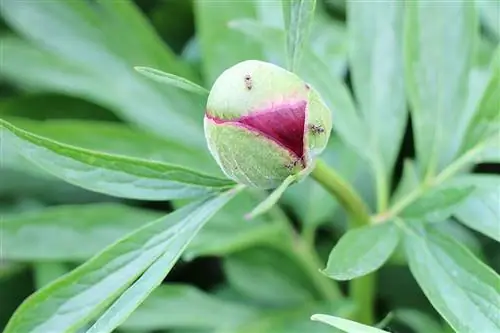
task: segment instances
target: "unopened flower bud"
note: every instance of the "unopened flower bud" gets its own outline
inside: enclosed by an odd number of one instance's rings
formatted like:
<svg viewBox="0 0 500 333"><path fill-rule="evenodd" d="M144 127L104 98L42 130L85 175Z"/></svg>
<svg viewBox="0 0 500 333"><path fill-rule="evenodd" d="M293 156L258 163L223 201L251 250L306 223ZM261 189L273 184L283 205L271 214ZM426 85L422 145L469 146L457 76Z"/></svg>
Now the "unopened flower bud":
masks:
<svg viewBox="0 0 500 333"><path fill-rule="evenodd" d="M314 157L320 153L326 145L331 131L332 122L331 113L315 90L294 74L273 64L248 59L224 71L215 82L209 95L204 122L205 134L210 151L225 174L237 182L264 189L276 187L289 176L300 172L305 175L311 168Z"/></svg>

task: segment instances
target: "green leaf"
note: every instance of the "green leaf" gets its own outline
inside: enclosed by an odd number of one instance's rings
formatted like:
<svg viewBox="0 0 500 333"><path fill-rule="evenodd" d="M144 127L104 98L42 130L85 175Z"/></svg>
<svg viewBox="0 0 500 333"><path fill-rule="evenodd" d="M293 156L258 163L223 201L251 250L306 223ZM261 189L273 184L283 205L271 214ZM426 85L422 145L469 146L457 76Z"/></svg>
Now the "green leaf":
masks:
<svg viewBox="0 0 500 333"><path fill-rule="evenodd" d="M400 181L391 199L394 203L400 200L414 190L420 185L420 181L419 172L417 168L416 162L413 160L405 159L403 166L403 173Z"/></svg>
<svg viewBox="0 0 500 333"><path fill-rule="evenodd" d="M457 206L469 196L474 191L474 184L457 182L452 181L446 184L432 188L424 192L423 195L418 198L401 212L401 217L408 219L418 219L430 222L438 222L444 220L453 214Z"/></svg>
<svg viewBox="0 0 500 333"><path fill-rule="evenodd" d="M267 212L269 210L276 204L288 187L294 183L301 175L300 172L299 174L293 175L288 176L280 185L280 186L273 190L273 192L265 199L252 209L252 211L244 216L248 219L252 219Z"/></svg>
<svg viewBox="0 0 500 333"><path fill-rule="evenodd" d="M482 233L487 236L500 242L500 177L491 175L465 175L460 177L460 180L473 184L477 187L472 194L464 201L457 206L455 212L455 216L464 224L470 228Z"/></svg>
<svg viewBox="0 0 500 333"><path fill-rule="evenodd" d="M90 100L108 108L124 119L164 137L199 147L205 146L200 118L202 111L202 98L174 90L166 91L162 85L145 78L133 70L133 66L145 66L162 69L195 81L193 73L184 63L180 62L155 33L133 2L100 0L96 1L45 2L27 3L15 0L7 0L2 3L2 16L16 33L30 41L23 41L17 38L4 38L0 41L3 47L2 72L9 81L26 87L72 95Z"/></svg>
<svg viewBox="0 0 500 333"><path fill-rule="evenodd" d="M368 326L349 320L338 317L322 314L316 314L311 317L311 320L315 321L319 321L332 326L341 330L348 333L388 333L388 332L380 329Z"/></svg>
<svg viewBox="0 0 500 333"><path fill-rule="evenodd" d="M431 3L425 0L416 0L405 3L406 10L405 23L405 75L408 95L411 107L417 157L422 170L429 177L435 175L451 162L458 150L461 138L456 136L456 130L461 124L464 114L468 93L468 81L475 52L474 48L478 33L478 25L477 14L472 0L456 2L451 5L440 3Z"/></svg>
<svg viewBox="0 0 500 333"><path fill-rule="evenodd" d="M314 290L311 290L311 282L304 272L293 259L270 247L260 246L233 254L225 258L224 265L224 270L230 285L240 293L248 298L261 304L280 306L288 306L304 304L305 302L312 301L317 297Z"/></svg>
<svg viewBox="0 0 500 333"><path fill-rule="evenodd" d="M120 327L120 329L139 330L161 330L177 328L192 329L220 330L232 328L255 317L257 313L255 309L243 303L226 300L211 294L206 293L189 285L175 284L167 284L159 287L154 291Z"/></svg>
<svg viewBox="0 0 500 333"><path fill-rule="evenodd" d="M234 195L234 191L230 191L225 194L212 198L198 201L146 225L116 242L73 271L29 297L19 308L8 323L5 333L16 332L45 332L49 331L62 332L74 331L83 326L104 310L119 296L128 298L134 292L138 292L126 308L122 308L119 317L114 317L119 321L124 320L130 309L136 307L155 286L156 282L160 283L191 240L204 223ZM152 272L159 274L163 277L158 281L152 281L138 291L136 286L141 286L144 280L151 276ZM130 292L123 292L139 278ZM151 271L158 269L158 260L166 265L157 271ZM119 300L109 311L114 311L123 299ZM165 262L169 256L170 264Z"/></svg>
<svg viewBox="0 0 500 333"><path fill-rule="evenodd" d="M256 8L255 1L231 2L225 1L221 2L217 1L213 1L195 0L194 5L197 33L203 61L203 72L208 84L212 84L219 75L226 69L235 64L244 60L251 59L262 60L262 51L260 46L252 40L241 38L240 34L232 30L228 27L228 23L238 18L249 18L256 19L258 16L258 9Z"/></svg>
<svg viewBox="0 0 500 333"><path fill-rule="evenodd" d="M138 72L147 77L158 82L191 92L205 96L209 95L209 91L205 88L188 80L185 78L172 74L163 72L159 70L153 68L137 66L133 68Z"/></svg>
<svg viewBox="0 0 500 333"><path fill-rule="evenodd" d="M107 246L129 233L149 222L160 217L160 213L113 203L98 203L94 204L57 206L31 212L21 213L4 218L2 222L3 258L18 261L75 261L86 260Z"/></svg>
<svg viewBox="0 0 500 333"><path fill-rule="evenodd" d="M15 126L34 134L66 144L90 150L111 154L116 154L148 160L176 164L217 175L224 176L206 148L198 149L184 145L182 143L164 139L159 137L130 127L125 124L90 120L48 120L42 122L10 117L5 119ZM8 162L8 157L4 162L13 168L17 161Z"/></svg>
<svg viewBox="0 0 500 333"><path fill-rule="evenodd" d="M285 234L281 224L277 220L279 217L271 213L258 216L250 222L244 218L245 214L258 203L256 196L250 194L246 191L235 198L220 210L200 232L191 243L183 255L184 259L189 260L201 256L223 256L250 248L260 244L266 243L281 242ZM274 210L280 209L276 206Z"/></svg>
<svg viewBox="0 0 500 333"><path fill-rule="evenodd" d="M94 191L120 197L140 199L161 200L199 196L230 187L232 183L231 181L209 176L173 165L91 151L56 142L30 133L20 129L0 119L0 128L2 136L2 144L15 146L23 156L35 163L47 171L64 180L75 185Z"/></svg>
<svg viewBox="0 0 500 333"><path fill-rule="evenodd" d="M382 175L390 175L392 168L397 156L404 133L407 116L404 85L402 45L403 41L403 2L395 0L378 2L354 1L348 2L347 13L347 21L350 40L349 55L354 89L359 108L369 131L369 142L380 158Z"/></svg>
<svg viewBox="0 0 500 333"><path fill-rule="evenodd" d="M481 262L462 246L450 238L446 237L430 227L424 229L420 224L407 223L403 226L405 231L405 246L411 272L433 306L457 332L495 332L500 330L500 309L498 301L500 297L500 277L492 270Z"/></svg>
<svg viewBox="0 0 500 333"><path fill-rule="evenodd" d="M301 53L307 42L309 35L316 5L316 0L292 0L288 1L282 1L284 13L286 34L287 62L289 71L295 71L301 59Z"/></svg>
<svg viewBox="0 0 500 333"><path fill-rule="evenodd" d="M499 110L500 100L500 47L498 47L494 58L490 77L482 96L478 103L473 116L469 123L468 127L461 151L465 153L485 140L496 134L498 140L500 137L500 114Z"/></svg>
<svg viewBox="0 0 500 333"><path fill-rule="evenodd" d="M500 2L496 1L482 0L476 0L480 10L481 18L484 24L487 28L492 34L496 35L497 43L500 39L500 26L498 23L498 17L500 17Z"/></svg>
<svg viewBox="0 0 500 333"><path fill-rule="evenodd" d="M322 272L329 277L336 280L350 280L367 274L376 270L384 264L391 255L399 242L399 236L398 231L393 222L385 222L378 225L374 225L353 229L344 234L330 253L327 266Z"/></svg>

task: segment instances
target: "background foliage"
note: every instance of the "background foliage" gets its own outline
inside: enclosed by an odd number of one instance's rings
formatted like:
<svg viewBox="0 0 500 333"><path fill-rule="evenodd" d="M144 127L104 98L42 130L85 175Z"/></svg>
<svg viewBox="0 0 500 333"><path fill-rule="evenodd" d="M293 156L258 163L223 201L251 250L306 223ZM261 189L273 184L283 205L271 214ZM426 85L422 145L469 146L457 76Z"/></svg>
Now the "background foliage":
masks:
<svg viewBox="0 0 500 333"><path fill-rule="evenodd" d="M218 1L143 0L131 1L36 1L2 0L0 74L0 232L0 326L8 332L321 332L380 332L376 327L397 333L500 332L500 249L500 178L493 173L500 159L499 115L500 111L500 2L478 0L432 3L424 0L372 2L362 1L318 1L315 12L309 12L312 1L292 1L284 5L279 0ZM371 225L352 230L344 209L311 178L289 188L276 207L248 222L243 217L267 195L259 191L236 192L231 181L225 179L206 148L202 125L205 97L148 79L133 69L142 65L180 76L208 89L223 69L245 59L260 59L293 69L320 92L334 114L334 133L322 158L358 191L372 215ZM346 280L361 281L367 273L376 283L361 295L352 292ZM374 318L359 315L359 301L373 302ZM316 313L334 315L313 317L338 328L309 320ZM340 318L346 318L370 324L372 329Z"/></svg>

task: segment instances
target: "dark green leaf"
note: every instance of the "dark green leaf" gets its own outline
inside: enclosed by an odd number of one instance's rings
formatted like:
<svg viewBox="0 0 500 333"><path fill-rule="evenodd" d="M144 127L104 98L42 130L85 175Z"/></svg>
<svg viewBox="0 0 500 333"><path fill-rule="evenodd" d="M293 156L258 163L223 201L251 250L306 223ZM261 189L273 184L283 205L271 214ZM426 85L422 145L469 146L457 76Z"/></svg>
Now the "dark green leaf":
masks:
<svg viewBox="0 0 500 333"><path fill-rule="evenodd" d="M314 321L319 321L339 329L347 333L388 333L388 332L380 329L368 326L349 320L338 317L322 314L315 314L310 318Z"/></svg>
<svg viewBox="0 0 500 333"><path fill-rule="evenodd" d="M191 92L205 96L209 94L209 91L205 88L182 77L172 74L163 72L159 70L153 68L137 66L136 65L135 70L147 77L158 82Z"/></svg>
<svg viewBox="0 0 500 333"><path fill-rule="evenodd" d="M136 229L161 216L161 214L143 209L133 208L118 204L97 203L97 204L58 206L15 215L4 218L2 223L3 239L3 258L19 261L75 261L86 260L110 244Z"/></svg>
<svg viewBox="0 0 500 333"><path fill-rule="evenodd" d="M301 59L301 54L306 44L308 39L316 5L316 0L292 0L288 1L282 1L283 5L285 22L286 36L287 60L289 71L295 71L298 66Z"/></svg>
<svg viewBox="0 0 500 333"><path fill-rule="evenodd" d="M488 332L495 332L500 330L500 309L498 301L500 297L500 277L488 267L481 262L462 246L451 239L446 237L430 227L424 228L418 224L406 223L403 227L406 233L405 240L406 253L411 271L420 286L434 307L457 332L465 333Z"/></svg>
<svg viewBox="0 0 500 333"><path fill-rule="evenodd" d="M27 42L14 38L2 38L2 72L9 81L39 90L59 92L88 99L107 107L121 117L159 135L200 147L205 146L202 133L202 99L176 90L165 89L162 85L145 78L133 70L133 66L147 66L164 70L194 80L194 74L185 64L175 59L175 55L166 47L131 1L55 1L30 3L14 0L7 0L2 3L3 16L13 30L31 41Z"/></svg>
<svg viewBox="0 0 500 333"><path fill-rule="evenodd" d="M255 5L255 1L244 1L240 2L224 1L214 1L196 0L194 3L197 31L203 60L203 71L208 84L212 84L219 75L227 68L241 61L249 59L262 60L262 52L260 46L253 41L248 39L242 38L239 33L232 30L228 27L228 23L235 19L244 18L249 18L256 19L258 15L258 10Z"/></svg>
<svg viewBox="0 0 500 333"><path fill-rule="evenodd" d="M384 222L383 224L368 226L351 230L342 236L329 255L327 266L323 271L328 277L338 280L350 280L365 275L374 271L384 264L393 252L399 241L399 236L398 231L393 222Z"/></svg>
<svg viewBox="0 0 500 333"><path fill-rule="evenodd" d="M139 199L161 200L199 196L232 186L231 181L209 176L177 166L150 161L95 152L52 141L17 128L0 119L0 128L2 135L2 144L9 146L15 146L22 155L47 171L68 182L90 190L115 196Z"/></svg>
<svg viewBox="0 0 500 333"><path fill-rule="evenodd" d="M474 185L472 184L450 182L450 183L432 188L424 192L423 195L416 200L402 211L401 216L408 219L419 219L431 222L438 222L444 220L453 214L458 204L465 200L474 190Z"/></svg>
<svg viewBox="0 0 500 333"><path fill-rule="evenodd" d="M163 285L156 289L120 327L132 330L156 330L178 328L217 330L233 328L241 323L251 319L256 316L256 310L242 303L224 300L219 297L204 292L188 285L173 285Z"/></svg>
<svg viewBox="0 0 500 333"><path fill-rule="evenodd" d="M270 247L256 247L228 256L224 262L224 266L230 285L242 294L253 300L263 304L286 306L303 304L305 302L314 300L316 296L315 291L311 289L311 282L302 269L291 258L276 250Z"/></svg>
<svg viewBox="0 0 500 333"><path fill-rule="evenodd" d="M482 0L476 0L479 7L482 20L489 31L496 36L497 42L500 40L500 26L498 23L498 17L500 17L500 2L496 1Z"/></svg>
<svg viewBox="0 0 500 333"><path fill-rule="evenodd" d="M366 1L349 1L347 9L347 19L350 41L349 55L354 88L360 110L370 132L368 141L373 148L380 157L382 175L389 175L391 171L400 148L400 144L404 133L407 116L403 75L402 37L403 27L403 2L396 0L390 1L372 2Z"/></svg>
<svg viewBox="0 0 500 333"><path fill-rule="evenodd" d="M455 212L456 217L463 223L469 227L484 234L485 235L500 242L500 177L491 175L468 175L460 177L460 180L473 184L477 187L472 194L464 201L457 206Z"/></svg>
<svg viewBox="0 0 500 333"><path fill-rule="evenodd" d="M430 176L435 175L451 162L458 150L461 138L457 138L457 128L461 125L468 94L468 82L474 55L474 47L478 33L477 14L472 0L449 3L434 3L424 0L405 2L406 11L405 24L405 74L408 96L411 106L417 156L423 172Z"/></svg>
<svg viewBox="0 0 500 333"><path fill-rule="evenodd" d="M187 206L167 216L147 224L143 227L121 239L70 273L39 291L26 300L10 320L5 332L64 332L73 331L83 326L100 313L108 306L148 269L155 267L154 263L170 255L169 267L173 265L187 245L204 223L233 196L234 190L217 197L202 200ZM129 308L137 306L150 291L143 293L153 287L152 282L137 293L138 299L126 304ZM120 313L119 321L124 319L127 309ZM145 278L137 280L141 285ZM129 297L130 293L126 293L121 296ZM161 272L166 275L169 269Z"/></svg>

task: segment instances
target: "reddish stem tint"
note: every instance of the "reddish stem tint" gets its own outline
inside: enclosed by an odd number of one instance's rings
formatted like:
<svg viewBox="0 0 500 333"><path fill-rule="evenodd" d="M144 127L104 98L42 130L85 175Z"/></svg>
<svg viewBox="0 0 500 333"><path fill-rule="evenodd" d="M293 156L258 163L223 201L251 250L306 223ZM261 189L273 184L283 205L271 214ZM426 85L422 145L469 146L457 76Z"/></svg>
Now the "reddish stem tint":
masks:
<svg viewBox="0 0 500 333"><path fill-rule="evenodd" d="M265 136L291 151L297 158L302 160L304 156L304 129L305 123L306 101L298 101L291 103L282 103L278 105L274 105L270 108L253 112L251 114L234 119L229 120L225 120L212 116L207 111L206 117L219 124L224 123L229 123L244 127L257 132Z"/></svg>

